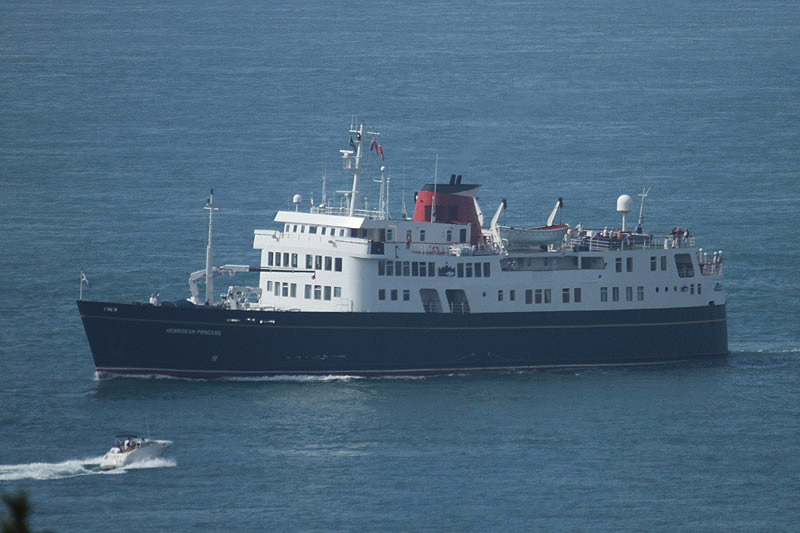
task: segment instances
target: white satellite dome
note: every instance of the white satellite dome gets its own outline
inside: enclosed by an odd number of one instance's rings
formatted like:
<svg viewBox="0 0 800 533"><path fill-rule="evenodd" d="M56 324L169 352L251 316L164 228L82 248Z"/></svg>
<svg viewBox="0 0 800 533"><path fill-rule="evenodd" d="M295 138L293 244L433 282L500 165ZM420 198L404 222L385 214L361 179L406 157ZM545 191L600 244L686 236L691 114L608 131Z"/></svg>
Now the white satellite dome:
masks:
<svg viewBox="0 0 800 533"><path fill-rule="evenodd" d="M618 197L617 202L617 211L622 213L626 213L630 212L633 208L633 201L631 197L627 194L623 194Z"/></svg>

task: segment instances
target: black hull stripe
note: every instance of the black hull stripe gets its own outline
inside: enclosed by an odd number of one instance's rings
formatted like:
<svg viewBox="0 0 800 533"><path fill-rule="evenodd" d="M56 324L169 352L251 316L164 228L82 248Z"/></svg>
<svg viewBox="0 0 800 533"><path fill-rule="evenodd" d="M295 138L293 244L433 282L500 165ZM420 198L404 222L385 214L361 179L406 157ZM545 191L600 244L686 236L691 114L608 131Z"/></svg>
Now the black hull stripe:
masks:
<svg viewBox="0 0 800 533"><path fill-rule="evenodd" d="M356 330L465 330L473 331L488 330L552 329L574 329L597 328L673 326L726 322L726 318L686 321L656 322L617 324L610 323L600 324L550 325L476 326L401 326L397 325L375 326L354 326L338 325L334 326L312 325L288 325L248 323L215 322L168 320L161 320L93 315L81 315L82 319L92 319L131 322L195 325L199 325L215 327L240 327L280 329L309 329Z"/></svg>

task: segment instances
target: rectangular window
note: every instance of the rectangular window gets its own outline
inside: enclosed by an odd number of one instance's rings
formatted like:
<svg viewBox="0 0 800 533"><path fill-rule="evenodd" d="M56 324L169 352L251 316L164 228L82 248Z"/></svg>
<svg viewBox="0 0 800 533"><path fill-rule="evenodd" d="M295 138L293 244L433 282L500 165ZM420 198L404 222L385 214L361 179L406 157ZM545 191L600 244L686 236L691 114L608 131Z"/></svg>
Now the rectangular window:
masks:
<svg viewBox="0 0 800 533"><path fill-rule="evenodd" d="M315 285L314 288L314 299L317 300L321 300L322 290L320 285Z"/></svg>
<svg viewBox="0 0 800 533"><path fill-rule="evenodd" d="M637 300L639 301L643 301L644 299L644 287L642 286L638 286L637 289Z"/></svg>
<svg viewBox="0 0 800 533"><path fill-rule="evenodd" d="M337 257L334 261L334 270L337 272L342 272L342 259L341 257Z"/></svg>
<svg viewBox="0 0 800 533"><path fill-rule="evenodd" d="M402 262L400 261L395 261L395 276L401 276L402 274Z"/></svg>
<svg viewBox="0 0 800 533"><path fill-rule="evenodd" d="M515 301L515 290L510 290L509 293L509 300L511 301Z"/></svg>
<svg viewBox="0 0 800 533"><path fill-rule="evenodd" d="M392 230L391 228L386 230L386 240L390 242L394 240L393 237L393 228Z"/></svg>
<svg viewBox="0 0 800 533"><path fill-rule="evenodd" d="M619 258L619 257L615 259L615 271L619 273L620 272L622 272L622 258Z"/></svg>
<svg viewBox="0 0 800 533"><path fill-rule="evenodd" d="M650 270L652 271L656 271L657 269L657 260L656 256L651 256L650 261Z"/></svg>
<svg viewBox="0 0 800 533"><path fill-rule="evenodd" d="M295 298L297 295L297 284L295 283L291 283L290 288L290 297L291 297Z"/></svg>
<svg viewBox="0 0 800 533"><path fill-rule="evenodd" d="M334 297L336 298L340 298L341 296L341 287L334 287Z"/></svg>
<svg viewBox="0 0 800 533"><path fill-rule="evenodd" d="M503 290L498 290L498 301L503 301Z"/></svg>
<svg viewBox="0 0 800 533"><path fill-rule="evenodd" d="M378 275L380 276L384 276L385 274L385 261L383 260L379 260L378 263Z"/></svg>
<svg viewBox="0 0 800 533"><path fill-rule="evenodd" d="M667 265L667 260L666 256L660 256L660 268L662 271L666 271Z"/></svg>
<svg viewBox="0 0 800 533"><path fill-rule="evenodd" d="M628 272L632 272L633 270L633 259L632 257L628 257L627 259L626 257L626 271Z"/></svg>
<svg viewBox="0 0 800 533"><path fill-rule="evenodd" d="M280 292L281 282L275 282L274 285L274 295L276 296L280 296Z"/></svg>
<svg viewBox="0 0 800 533"><path fill-rule="evenodd" d="M629 286L630 287L626 287L626 301L633 301L633 288Z"/></svg>
<svg viewBox="0 0 800 533"><path fill-rule="evenodd" d="M287 251L287 253L283 253L283 266L285 267L289 267L290 265L290 255Z"/></svg>
<svg viewBox="0 0 800 533"><path fill-rule="evenodd" d="M332 290L331 286L324 286L324 300L330 301L331 300Z"/></svg>
<svg viewBox="0 0 800 533"><path fill-rule="evenodd" d="M288 297L289 293L289 283L285 282L283 282L282 285L282 294L280 294L284 297Z"/></svg>
<svg viewBox="0 0 800 533"><path fill-rule="evenodd" d="M473 263L466 263L465 266L465 274L467 278L471 278L473 274Z"/></svg>
<svg viewBox="0 0 800 533"><path fill-rule="evenodd" d="M462 263L458 263L457 266L457 275L459 278L463 278L464 276L464 264Z"/></svg>
<svg viewBox="0 0 800 533"><path fill-rule="evenodd" d="M425 262L420 262L419 265L419 276L422 277L426 277L427 275L427 263Z"/></svg>
<svg viewBox="0 0 800 533"><path fill-rule="evenodd" d="M308 269L312 269L313 267L313 256L309 254L306 254L305 259L305 268Z"/></svg>
<svg viewBox="0 0 800 533"><path fill-rule="evenodd" d="M298 266L298 254L296 253L292 253L291 256L291 267L293 268L297 268Z"/></svg>
<svg viewBox="0 0 800 533"><path fill-rule="evenodd" d="M698 284L697 287L697 292L698 294L702 294L702 291L701 284Z"/></svg>
<svg viewBox="0 0 800 533"><path fill-rule="evenodd" d="M396 301L398 298L398 290L396 289L391 289L391 293L390 291L392 301Z"/></svg>
<svg viewBox="0 0 800 533"><path fill-rule="evenodd" d="M620 294L619 287L613 287L612 290L612 299L615 303L619 301Z"/></svg>
<svg viewBox="0 0 800 533"><path fill-rule="evenodd" d="M406 289L404 289L402 295L403 301L409 301L410 299L410 290Z"/></svg>
<svg viewBox="0 0 800 533"><path fill-rule="evenodd" d="M452 242L452 230L450 229L449 228L446 232L446 242Z"/></svg>
<svg viewBox="0 0 800 533"><path fill-rule="evenodd" d="M548 304L551 303L551 289L544 289L544 303Z"/></svg>
<svg viewBox="0 0 800 533"><path fill-rule="evenodd" d="M280 252L276 252L275 255L274 260L274 266L279 267L281 266L281 254Z"/></svg>
<svg viewBox="0 0 800 533"><path fill-rule="evenodd" d="M326 227L321 227L320 229L320 233L321 235L325 235L326 233Z"/></svg>
<svg viewBox="0 0 800 533"><path fill-rule="evenodd" d="M419 263L415 261L411 264L412 270L412 276L414 277L418 277L419 275Z"/></svg>
<svg viewBox="0 0 800 533"><path fill-rule="evenodd" d="M543 301L543 294L542 289L535 289L535 303L540 305Z"/></svg>
<svg viewBox="0 0 800 533"><path fill-rule="evenodd" d="M403 269L403 276L409 277L410 273L410 262L408 261L403 261L403 265L402 263Z"/></svg>
<svg viewBox="0 0 800 533"><path fill-rule="evenodd" d="M490 277L490 263L488 262L484 262L483 265L483 273L484 277Z"/></svg>
<svg viewBox="0 0 800 533"><path fill-rule="evenodd" d="M386 298L386 293L385 289L379 289L378 292L378 299L381 300L385 300Z"/></svg>
<svg viewBox="0 0 800 533"><path fill-rule="evenodd" d="M320 270L322 270L322 256L320 255L316 255L315 258L315 269Z"/></svg>
<svg viewBox="0 0 800 533"><path fill-rule="evenodd" d="M533 291L530 289L526 289L525 294L525 303L527 304L531 304L533 300Z"/></svg>
<svg viewBox="0 0 800 533"><path fill-rule="evenodd" d="M268 252L268 266L273 266L274 260L274 255L272 251Z"/></svg>
<svg viewBox="0 0 800 533"><path fill-rule="evenodd" d="M467 234L466 229L460 229L460 233L459 231L460 237L460 241L461 243L465 243L467 239Z"/></svg>
<svg viewBox="0 0 800 533"><path fill-rule="evenodd" d="M272 281L267 281L267 291L272 291L273 283Z"/></svg>
<svg viewBox="0 0 800 533"><path fill-rule="evenodd" d="M386 276L393 276L394 274L394 262L392 261L387 261L386 264Z"/></svg>
<svg viewBox="0 0 800 533"><path fill-rule="evenodd" d="M576 303L580 303L581 301L581 288L575 288L573 289L574 301Z"/></svg>
<svg viewBox="0 0 800 533"><path fill-rule="evenodd" d="M607 302L608 300L608 291L607 287L601 287L600 290L600 301L603 302Z"/></svg>
<svg viewBox="0 0 800 533"><path fill-rule="evenodd" d="M570 289L568 288L563 288L562 291L562 302L565 303L569 303L570 301Z"/></svg>
<svg viewBox="0 0 800 533"><path fill-rule="evenodd" d="M435 266L434 262L429 262L428 265L428 277L434 277L435 275Z"/></svg>
<svg viewBox="0 0 800 533"><path fill-rule="evenodd" d="M304 298L307 299L311 299L312 295L312 286L308 284L304 286Z"/></svg>
<svg viewBox="0 0 800 533"><path fill-rule="evenodd" d="M302 225L300 227L300 233L305 233L305 230L306 226Z"/></svg>
<svg viewBox="0 0 800 533"><path fill-rule="evenodd" d="M309 234L316 234L317 232L317 227L315 226L309 226Z"/></svg>
<svg viewBox="0 0 800 533"><path fill-rule="evenodd" d="M328 256L325 256L325 270L327 271L331 271L332 269L332 257Z"/></svg>
<svg viewBox="0 0 800 533"><path fill-rule="evenodd" d="M425 241L425 230L420 230L420 234L419 240L423 242Z"/></svg>
<svg viewBox="0 0 800 533"><path fill-rule="evenodd" d="M482 276L482 274L481 263L474 263L474 276L478 278Z"/></svg>

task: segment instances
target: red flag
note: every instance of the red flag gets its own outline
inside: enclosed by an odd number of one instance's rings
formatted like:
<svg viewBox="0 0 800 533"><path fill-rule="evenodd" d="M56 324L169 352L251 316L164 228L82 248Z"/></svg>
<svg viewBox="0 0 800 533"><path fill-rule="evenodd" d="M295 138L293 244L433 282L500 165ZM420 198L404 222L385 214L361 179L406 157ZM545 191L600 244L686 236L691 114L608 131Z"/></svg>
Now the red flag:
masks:
<svg viewBox="0 0 800 533"><path fill-rule="evenodd" d="M382 148L380 144L378 144L377 147L377 153L379 153L381 157L381 160L384 161L384 156Z"/></svg>

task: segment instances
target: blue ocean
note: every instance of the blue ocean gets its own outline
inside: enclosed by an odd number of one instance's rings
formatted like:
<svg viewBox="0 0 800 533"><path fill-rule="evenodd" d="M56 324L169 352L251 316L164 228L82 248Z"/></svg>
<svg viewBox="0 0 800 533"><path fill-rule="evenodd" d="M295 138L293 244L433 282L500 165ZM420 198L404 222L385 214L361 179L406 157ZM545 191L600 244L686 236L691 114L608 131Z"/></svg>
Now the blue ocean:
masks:
<svg viewBox="0 0 800 533"><path fill-rule="evenodd" d="M351 2L41 0L0 4L0 493L28 492L32 529L55 531L791 531L800 523L800 249L795 226L800 208L800 3L786 0L558 0ZM257 265L252 230L271 228L275 211L289 207L294 194L319 201L323 172L330 191L350 186L339 157L354 119L380 131L394 217L422 184L457 173L482 186L479 202L486 213L508 198L507 224L542 225L557 198L564 198L563 222L597 228L619 224L615 198L651 188L644 207L645 227L657 233L687 227L706 250L723 250L731 353L727 359L665 367L400 378L312 378L211 381L144 378L97 380L77 308L81 269L92 283L82 296L96 300L145 301L156 291L165 301L188 297L187 275L205 265L206 197L214 188L216 262ZM101 472L96 463L120 432L138 432L176 443L163 458L125 469ZM369 178L364 191L377 208L378 185ZM365 175L376 176L381 162L372 157Z"/></svg>

